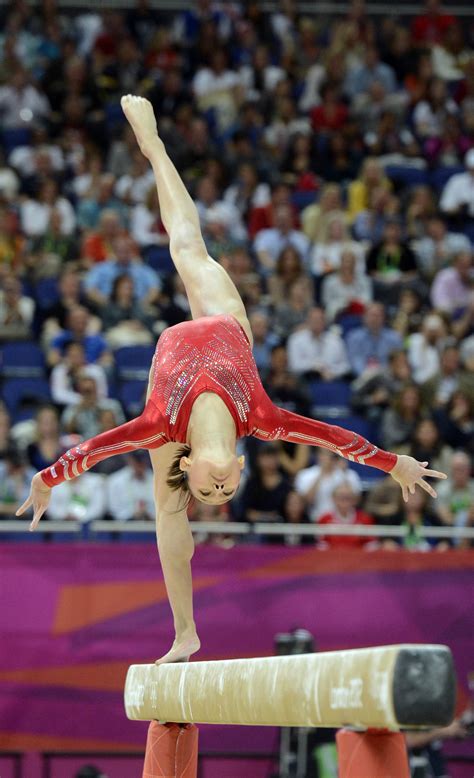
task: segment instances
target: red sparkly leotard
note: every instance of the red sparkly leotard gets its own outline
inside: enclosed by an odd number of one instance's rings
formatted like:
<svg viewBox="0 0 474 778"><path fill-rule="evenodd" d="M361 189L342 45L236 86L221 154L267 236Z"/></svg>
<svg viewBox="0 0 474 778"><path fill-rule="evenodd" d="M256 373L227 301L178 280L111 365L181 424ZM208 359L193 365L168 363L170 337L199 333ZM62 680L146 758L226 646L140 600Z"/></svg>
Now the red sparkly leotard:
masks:
<svg viewBox="0 0 474 778"><path fill-rule="evenodd" d="M282 440L327 448L352 461L370 465L389 473L397 461L396 455L379 449L359 435L342 428L295 414L274 405L263 388L247 337L235 318L228 315L201 318L169 328L160 337L152 364L152 385L144 411L138 418L86 441L68 451L54 464L41 472L44 482L50 487L79 475L107 457L128 452L138 448L155 449L169 442L186 443L188 422L194 401L202 392L214 392L223 400L234 420L238 438L252 435L263 440Z"/></svg>

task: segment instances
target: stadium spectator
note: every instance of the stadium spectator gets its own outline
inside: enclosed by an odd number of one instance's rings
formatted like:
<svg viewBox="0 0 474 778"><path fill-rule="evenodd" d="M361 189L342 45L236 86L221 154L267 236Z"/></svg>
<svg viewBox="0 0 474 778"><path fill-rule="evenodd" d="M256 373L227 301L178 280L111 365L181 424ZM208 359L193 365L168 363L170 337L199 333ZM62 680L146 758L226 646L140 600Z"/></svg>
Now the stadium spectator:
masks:
<svg viewBox="0 0 474 778"><path fill-rule="evenodd" d="M98 398L105 398L107 394L107 381L104 368L97 364L87 364L84 346L79 342L72 341L65 347L62 359L53 367L50 377L51 396L54 402L61 406L74 404L80 400L80 396L77 390L77 382L80 375L86 374L94 379L96 383Z"/></svg>
<svg viewBox="0 0 474 778"><path fill-rule="evenodd" d="M416 272L416 261L414 253L402 236L402 228L400 222L395 219L390 219L385 222L381 241L375 244L367 254L366 263L367 272L372 278L374 282L374 294L376 299L381 299L393 302L398 299L402 284L414 279Z"/></svg>
<svg viewBox="0 0 474 778"><path fill-rule="evenodd" d="M304 497L312 521L317 521L319 517L332 511L335 507L333 497L334 489L343 483L348 485L358 496L362 490L361 481L356 472L347 467L345 460L341 460L334 454L326 449L318 449L317 456L317 464L299 471L295 479L295 490Z"/></svg>
<svg viewBox="0 0 474 778"><path fill-rule="evenodd" d="M274 522L283 520L285 503L291 489L289 480L280 472L277 447L272 443L260 445L257 449L254 474L249 478L243 489L241 497L241 511L243 519L250 522Z"/></svg>
<svg viewBox="0 0 474 778"><path fill-rule="evenodd" d="M72 521L86 523L103 518L106 510L106 501L105 484L103 476L93 472L86 472L79 478L70 480L58 485L52 494L48 509L48 516L51 520Z"/></svg>
<svg viewBox="0 0 474 778"><path fill-rule="evenodd" d="M366 307L363 326L354 329L349 332L346 339L347 350L352 370L356 376L362 375L365 370L387 365L391 351L401 348L402 343L399 334L385 325L385 315L383 306L379 303L372 303Z"/></svg>
<svg viewBox="0 0 474 778"><path fill-rule="evenodd" d="M314 298L314 292L312 279L305 272L300 253L291 246L287 246L280 254L277 260L274 273L268 279L268 290L270 295L272 306L277 307L285 303L288 298L292 284L300 279L304 282L307 293L307 302L309 306Z"/></svg>
<svg viewBox="0 0 474 778"><path fill-rule="evenodd" d="M435 411L435 417L441 434L444 441L453 448L467 451L474 457L474 401L472 395L470 396L459 390L455 390L452 395L446 406Z"/></svg>
<svg viewBox="0 0 474 778"><path fill-rule="evenodd" d="M60 431L59 416L55 408L51 406L43 406L36 412L35 423L34 439L28 446L26 452L27 459L30 466L37 471L49 466L55 462L64 449L64 443L61 439Z"/></svg>
<svg viewBox="0 0 474 778"><path fill-rule="evenodd" d="M0 464L0 518L7 519L13 519L17 505L23 500L27 498L29 491L29 484L33 476L35 471L27 465L22 455L14 448L4 451L4 455Z"/></svg>
<svg viewBox="0 0 474 778"><path fill-rule="evenodd" d="M442 216L435 214L426 220L426 233L414 242L413 246L419 270L426 279L431 281L437 272L449 265L456 254L470 252L471 246L469 239L464 235L460 233L449 232L445 221Z"/></svg>
<svg viewBox="0 0 474 778"><path fill-rule="evenodd" d="M275 329L280 336L284 337L301 327L307 318L312 302L310 298L308 285L304 277L294 280L289 289L287 300L276 307L274 322Z"/></svg>
<svg viewBox="0 0 474 778"><path fill-rule="evenodd" d="M84 282L84 288L89 302L99 308L107 303L111 297L115 280L121 275L128 275L133 281L136 298L144 304L151 304L157 301L161 285L159 277L153 269L143 263L132 242L127 236L116 238L114 243L115 259L109 259L94 266L86 275Z"/></svg>
<svg viewBox="0 0 474 778"><path fill-rule="evenodd" d="M362 164L358 178L350 183L348 190L349 206L349 214L351 221L359 214L368 208L372 200L373 192L381 188L387 191L391 191L391 183L385 175L382 167L377 159L373 157L367 157Z"/></svg>
<svg viewBox="0 0 474 778"><path fill-rule="evenodd" d="M86 308L77 305L71 308L67 316L67 328L54 337L48 350L47 357L48 363L52 368L59 362L65 352L66 347L73 342L82 344L88 364L97 362L105 367L110 365L111 359L105 340L99 333L91 332L92 326L92 317Z"/></svg>
<svg viewBox="0 0 474 778"><path fill-rule="evenodd" d="M383 446L387 449L397 451L411 440L418 422L424 411L420 388L414 384L408 384L393 398L389 406L383 414L380 433Z"/></svg>
<svg viewBox="0 0 474 778"><path fill-rule="evenodd" d="M78 376L77 385L77 392L80 399L65 408L61 421L66 433L80 435L84 440L95 436L101 432L101 412L107 409L114 413L115 427L125 422L125 418L120 403L112 398L99 398L97 386L94 378L86 373Z"/></svg>
<svg viewBox="0 0 474 778"><path fill-rule="evenodd" d="M361 413L368 419L378 423L384 410L392 397L400 392L406 385L412 381L412 376L409 362L405 351L398 349L390 353L387 367L379 367L365 371L351 384L352 394L352 405L354 409Z"/></svg>
<svg viewBox="0 0 474 778"><path fill-rule="evenodd" d="M466 526L470 509L474 503L474 480L472 476L472 467L470 457L464 451L456 451L452 457L450 474L447 480L440 484L437 490L439 499L433 505L438 517L445 525Z"/></svg>
<svg viewBox="0 0 474 778"><path fill-rule="evenodd" d="M359 316L364 312L366 305L372 301L373 297L371 280L365 273L357 271L357 257L350 248L344 250L341 255L340 266L336 272L328 274L323 280L321 291L322 303L329 323L344 315Z"/></svg>
<svg viewBox="0 0 474 778"><path fill-rule="evenodd" d="M82 246L81 255L88 265L90 263L102 262L115 256L114 249L114 245L115 241L119 236L122 230L118 213L111 209L104 209L100 215L96 230L86 233ZM136 234L132 236L137 240Z"/></svg>
<svg viewBox="0 0 474 778"><path fill-rule="evenodd" d="M22 294L22 288L21 283L17 277L13 275L7 275L0 281L0 339L5 340L25 339L32 335L33 318L35 310L35 303L32 298Z"/></svg>
<svg viewBox="0 0 474 778"><path fill-rule="evenodd" d="M264 313L256 310L248 316L254 340L252 350L255 361L259 370L264 373L269 369L270 365L272 349L276 346L279 340L276 334L270 331L270 322L269 317Z"/></svg>
<svg viewBox="0 0 474 778"><path fill-rule="evenodd" d="M433 538L424 537L420 530L440 525L435 515L429 507L427 494L421 491L416 492L408 495L408 499L402 505L403 515L401 526L404 531L403 537L397 539L398 544L401 548L413 551L428 551L432 548L439 550L445 550L449 547L449 543L445 540L440 541Z"/></svg>
<svg viewBox="0 0 474 778"><path fill-rule="evenodd" d="M447 335L447 330L445 322L439 315L431 313L424 317L421 330L410 335L408 342L408 357L412 371L413 379L417 384L422 384L433 378L439 370L440 360L440 352L443 342Z"/></svg>
<svg viewBox="0 0 474 778"><path fill-rule="evenodd" d="M311 248L309 258L309 267L314 276L320 277L339 269L343 252L347 250L351 251L357 258L357 268L359 272L363 272L365 263L364 258L365 253L362 245L351 240L345 218L341 213L335 213L328 217L324 225L321 229L317 240Z"/></svg>
<svg viewBox="0 0 474 778"><path fill-rule="evenodd" d="M371 526L375 523L373 518L364 511L357 507L359 495L348 483L342 483L333 489L332 494L333 509L319 517L317 521L318 525ZM321 535L317 546L324 548L337 549L359 549L374 547L374 538L364 535Z"/></svg>
<svg viewBox="0 0 474 778"><path fill-rule="evenodd" d="M435 277L431 289L431 299L433 306L439 310L448 314L462 314L468 306L472 305L473 294L472 283L472 272L473 264L472 253L463 251L455 255L451 266L439 271Z"/></svg>
<svg viewBox="0 0 474 778"><path fill-rule="evenodd" d="M292 333L288 339L288 363L290 371L298 375L302 374L312 378L317 377L327 380L332 380L348 374L350 370L350 366L344 342L338 333L326 329L326 322L325 311L321 308L315 307L310 310L304 327Z"/></svg>
<svg viewBox="0 0 474 778"><path fill-rule="evenodd" d="M32 238L44 235L49 228L52 211L57 211L60 216L61 222L60 226L61 234L69 236L73 234L76 226L76 215L70 202L58 193L58 187L54 179L46 179L41 185L37 194L34 198L27 198L21 205L20 214L22 229L27 236Z"/></svg>
<svg viewBox="0 0 474 778"><path fill-rule="evenodd" d="M439 369L431 378L423 384L421 388L424 400L427 406L431 408L438 408L446 405L450 400L453 394L460 386L461 373L460 368L461 368L459 348L453 343L447 342L444 347L441 353Z"/></svg>
<svg viewBox="0 0 474 778"><path fill-rule="evenodd" d="M291 246L298 251L304 264L306 263L309 247L309 242L306 236L299 230L293 229L293 218L291 208L287 205L281 205L274 210L274 227L260 230L254 240L253 247L258 259L261 272L267 276L273 272L278 258L284 248Z"/></svg>
<svg viewBox="0 0 474 778"><path fill-rule="evenodd" d="M449 216L467 217L474 218L474 149L470 149L466 154L464 160L466 171L452 175L447 182L442 192L440 200L440 209Z"/></svg>
<svg viewBox="0 0 474 778"><path fill-rule="evenodd" d="M138 450L129 454L126 459L127 464L108 478L106 486L107 494L107 510L115 520L123 521L138 520L154 520L156 511L154 501L153 478L148 451Z"/></svg>
<svg viewBox="0 0 474 778"><path fill-rule="evenodd" d="M439 428L433 419L428 417L419 420L414 430L412 442L407 452L419 461L430 461L433 467L445 473L451 472L451 464L453 453L453 449L444 444Z"/></svg>

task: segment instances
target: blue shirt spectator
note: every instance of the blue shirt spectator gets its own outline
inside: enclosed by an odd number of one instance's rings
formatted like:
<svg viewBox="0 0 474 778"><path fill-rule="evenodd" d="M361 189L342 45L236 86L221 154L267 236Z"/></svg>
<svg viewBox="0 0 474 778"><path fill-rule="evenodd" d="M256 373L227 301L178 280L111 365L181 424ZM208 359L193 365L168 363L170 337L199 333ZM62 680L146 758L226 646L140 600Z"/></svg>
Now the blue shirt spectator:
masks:
<svg viewBox="0 0 474 778"><path fill-rule="evenodd" d="M364 319L364 325L348 332L347 339L347 350L352 370L357 376L361 375L367 368L387 367L390 354L395 350L402 348L402 340L398 332L384 326L384 307L379 303L373 303L367 307Z"/></svg>
<svg viewBox="0 0 474 778"><path fill-rule="evenodd" d="M365 62L359 67L349 71L344 87L344 91L352 98L364 94L368 94L375 83L380 83L383 87L386 94L391 94L396 91L397 87L395 75L393 69L379 60L379 55L377 50L374 46L369 46L366 51Z"/></svg>
<svg viewBox="0 0 474 778"><path fill-rule="evenodd" d="M89 311L85 308L81 306L75 306L69 313L67 320L67 328L53 338L51 342L47 357L48 364L52 367L59 363L63 356L67 345L73 342L79 343L83 346L85 357L87 363L93 363L99 361L105 366L110 360L107 344L104 338L99 334L90 332L91 318Z"/></svg>
<svg viewBox="0 0 474 778"><path fill-rule="evenodd" d="M136 298L142 303L153 303L156 299L161 288L161 284L158 274L151 268L144 264L134 256L132 241L126 237L120 237L114 243L116 259L96 264L87 274L84 280L84 287L88 300L97 305L104 305L110 298L114 282L118 276L129 275L133 281Z"/></svg>

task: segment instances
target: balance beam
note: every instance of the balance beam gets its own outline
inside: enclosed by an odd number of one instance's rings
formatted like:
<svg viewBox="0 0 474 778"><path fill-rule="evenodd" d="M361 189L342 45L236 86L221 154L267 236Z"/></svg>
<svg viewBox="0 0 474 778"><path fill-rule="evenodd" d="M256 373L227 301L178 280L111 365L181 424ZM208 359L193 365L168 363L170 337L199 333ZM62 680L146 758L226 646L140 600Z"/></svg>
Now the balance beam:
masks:
<svg viewBox="0 0 474 778"><path fill-rule="evenodd" d="M448 725L453 720L455 701L455 675L451 652L445 645L406 645L380 647L300 655L156 665L134 665L129 668L125 686L125 709L129 719L181 723L201 723L306 727L331 727L382 728L394 731L407 728L422 728Z"/></svg>

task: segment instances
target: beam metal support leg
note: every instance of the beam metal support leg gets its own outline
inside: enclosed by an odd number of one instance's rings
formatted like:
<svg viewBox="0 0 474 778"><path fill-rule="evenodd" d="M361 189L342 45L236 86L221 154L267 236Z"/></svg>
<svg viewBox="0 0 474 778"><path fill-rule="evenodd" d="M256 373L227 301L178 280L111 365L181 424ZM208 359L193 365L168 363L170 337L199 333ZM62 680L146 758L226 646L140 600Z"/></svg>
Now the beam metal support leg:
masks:
<svg viewBox="0 0 474 778"><path fill-rule="evenodd" d="M336 733L339 770L339 778L410 778L410 771L405 736L400 732L391 732L384 730L370 730L363 732L359 732L343 729Z"/></svg>
<svg viewBox="0 0 474 778"><path fill-rule="evenodd" d="M196 778L197 774L198 754L198 728L194 725L175 724L171 723L162 724L152 720L148 730L145 759L142 778Z"/></svg>

